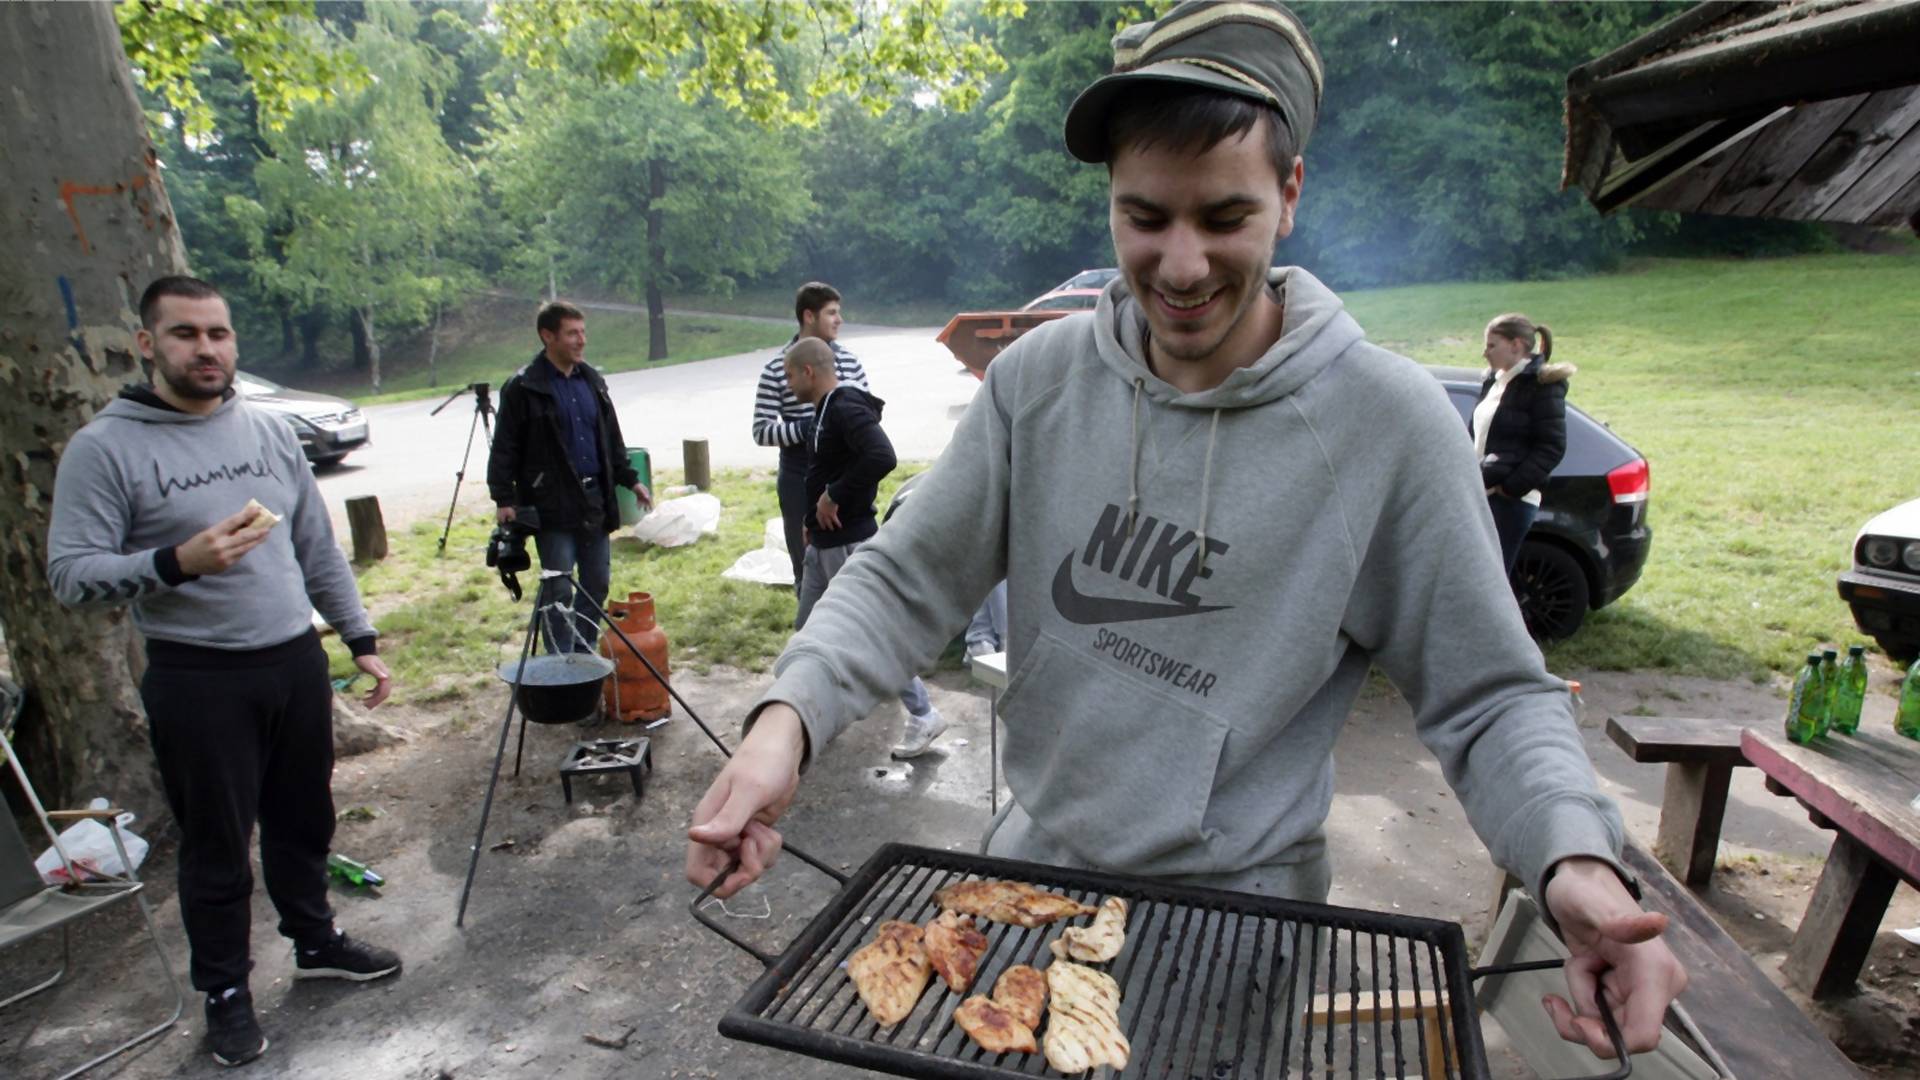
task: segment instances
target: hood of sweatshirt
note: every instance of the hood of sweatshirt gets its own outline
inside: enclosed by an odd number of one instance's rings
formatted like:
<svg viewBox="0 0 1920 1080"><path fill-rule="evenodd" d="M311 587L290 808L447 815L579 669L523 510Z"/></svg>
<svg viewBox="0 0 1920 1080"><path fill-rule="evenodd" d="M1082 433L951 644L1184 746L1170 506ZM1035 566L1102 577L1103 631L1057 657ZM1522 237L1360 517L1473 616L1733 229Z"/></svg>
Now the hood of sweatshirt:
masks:
<svg viewBox="0 0 1920 1080"><path fill-rule="evenodd" d="M1197 539L1201 568L1205 566L1220 412L1262 406L1290 395L1319 375L1347 349L1364 338L1364 333L1333 292L1304 270L1278 266L1269 271L1268 287L1284 308L1281 336L1253 364L1233 370L1217 387L1187 393L1157 377L1148 365L1148 323L1143 309L1130 292L1124 278L1116 278L1102 294L1095 311L1095 343L1100 363L1132 387L1127 517L1127 536L1132 537L1139 520L1142 433L1140 415L1144 404L1210 412L1200 483Z"/></svg>
<svg viewBox="0 0 1920 1080"><path fill-rule="evenodd" d="M1403 692L1417 728L1497 860L1534 881L1559 856L1611 853L1619 819L1596 791L1562 684L1548 675L1511 599L1471 444L1442 386L1420 366L1368 343L1337 297L1304 271L1290 267L1270 279L1287 301L1280 337L1254 362L1206 391L1183 394L1147 369L1144 316L1123 285L1110 286L1095 311L1045 322L998 355L948 447L902 510L846 566L781 658L768 698L793 705L818 749L937 655L1001 577L1008 581L1007 685L999 700L1004 768L1013 808L991 839L994 854L1321 899L1312 886L1326 839L1337 735L1375 665Z"/></svg>

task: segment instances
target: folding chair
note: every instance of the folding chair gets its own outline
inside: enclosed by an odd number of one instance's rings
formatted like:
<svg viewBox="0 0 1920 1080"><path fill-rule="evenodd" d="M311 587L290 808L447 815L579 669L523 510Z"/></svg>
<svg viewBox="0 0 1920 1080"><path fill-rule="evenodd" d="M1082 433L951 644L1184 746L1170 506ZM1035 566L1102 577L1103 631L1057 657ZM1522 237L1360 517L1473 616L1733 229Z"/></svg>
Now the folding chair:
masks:
<svg viewBox="0 0 1920 1080"><path fill-rule="evenodd" d="M74 922L129 900L138 905L150 939L176 1000L172 1013L165 1021L60 1075L59 1080L67 1080L167 1031L177 1023L185 1008L185 996L162 947L140 881L134 876L117 823L118 809L46 812L32 788L7 736L25 701L19 687L0 677L0 746L38 821L59 853L70 882L80 877L60 843L53 822L94 818L109 828L123 865L129 868L123 877L85 871L92 880L64 886L47 886L34 865L34 857L11 813L0 806L0 951L57 928L63 937L61 966L47 978L0 1001L0 1010L55 985L66 975L71 959L69 930Z"/></svg>

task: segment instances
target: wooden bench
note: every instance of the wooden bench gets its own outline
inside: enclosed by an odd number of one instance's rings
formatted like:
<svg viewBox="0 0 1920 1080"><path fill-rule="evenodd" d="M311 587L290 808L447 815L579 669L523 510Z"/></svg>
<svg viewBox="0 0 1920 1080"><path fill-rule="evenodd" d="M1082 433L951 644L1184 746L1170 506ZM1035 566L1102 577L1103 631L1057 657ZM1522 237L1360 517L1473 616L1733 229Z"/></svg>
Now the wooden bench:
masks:
<svg viewBox="0 0 1920 1080"><path fill-rule="evenodd" d="M1607 734L1636 762L1668 764L1661 814L1654 854L1690 887L1705 887L1712 878L1733 768L1749 765L1741 747L1742 725L1720 719L1626 716L1611 716L1606 725Z"/></svg>
<svg viewBox="0 0 1920 1080"><path fill-rule="evenodd" d="M1621 860L1640 881L1644 908L1666 914L1671 921L1663 938L1689 974L1689 985L1679 1000L1695 1026L1735 1078L1786 1077L1838 1080L1863 1076L1856 1067L1726 933L1693 894L1643 849L1629 842ZM1504 891L1493 900L1496 913L1504 900ZM1506 878L1511 887L1520 887L1518 880Z"/></svg>

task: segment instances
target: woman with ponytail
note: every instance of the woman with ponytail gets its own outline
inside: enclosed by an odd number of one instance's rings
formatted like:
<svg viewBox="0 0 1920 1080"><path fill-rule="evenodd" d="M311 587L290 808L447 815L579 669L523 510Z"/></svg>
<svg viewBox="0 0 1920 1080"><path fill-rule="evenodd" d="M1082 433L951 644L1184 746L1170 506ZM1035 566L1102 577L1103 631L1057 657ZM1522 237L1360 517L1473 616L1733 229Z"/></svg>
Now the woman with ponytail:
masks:
<svg viewBox="0 0 1920 1080"><path fill-rule="evenodd" d="M1489 366L1469 425L1506 567L1511 572L1519 547L1541 505L1541 488L1566 449L1565 399L1574 364L1551 363L1552 339L1550 329L1519 314L1506 314L1493 319L1486 328L1484 356Z"/></svg>

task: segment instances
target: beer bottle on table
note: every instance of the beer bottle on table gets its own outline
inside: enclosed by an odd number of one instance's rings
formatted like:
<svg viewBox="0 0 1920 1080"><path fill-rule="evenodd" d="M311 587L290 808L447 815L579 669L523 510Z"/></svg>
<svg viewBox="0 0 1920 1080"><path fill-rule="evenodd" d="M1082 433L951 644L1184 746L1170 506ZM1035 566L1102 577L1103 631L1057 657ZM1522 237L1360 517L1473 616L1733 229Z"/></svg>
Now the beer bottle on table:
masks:
<svg viewBox="0 0 1920 1080"><path fill-rule="evenodd" d="M1810 653L1795 681L1785 724L1785 734L1791 741L1804 744L1813 742L1820 734L1824 703L1825 688L1820 672L1820 657L1818 653Z"/></svg>
<svg viewBox="0 0 1920 1080"><path fill-rule="evenodd" d="M1824 692L1821 697L1818 736L1823 737L1828 734L1831 727L1839 680L1838 674L1837 651L1832 649L1822 650L1820 668Z"/></svg>
<svg viewBox="0 0 1920 1080"><path fill-rule="evenodd" d="M1864 645L1849 646L1847 659L1840 667L1834 690L1831 729L1851 736L1857 731L1861 716L1865 694L1868 684L1868 676L1864 655Z"/></svg>
<svg viewBox="0 0 1920 1080"><path fill-rule="evenodd" d="M1920 740L1920 658L1909 669L1901 687L1894 725L1896 733L1908 738Z"/></svg>

